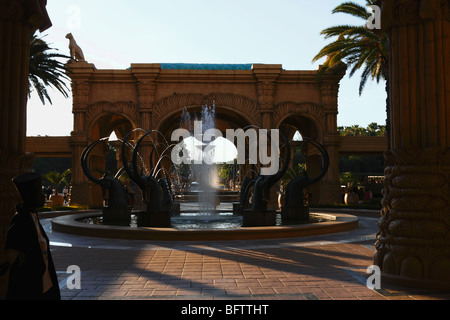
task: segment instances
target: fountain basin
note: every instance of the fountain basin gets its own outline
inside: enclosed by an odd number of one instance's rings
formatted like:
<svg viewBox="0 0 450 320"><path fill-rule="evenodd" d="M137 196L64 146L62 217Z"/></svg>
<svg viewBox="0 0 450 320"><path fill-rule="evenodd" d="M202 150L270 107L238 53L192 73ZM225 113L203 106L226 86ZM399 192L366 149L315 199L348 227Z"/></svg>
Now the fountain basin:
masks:
<svg viewBox="0 0 450 320"><path fill-rule="evenodd" d="M207 241L271 239L301 237L318 235L349 231L357 228L359 223L358 217L347 214L339 213L310 213L325 218L328 220L320 223L310 223L298 225L271 226L263 227L241 227L233 229L227 229L187 230L171 228L157 228L102 225L84 223L78 220L89 218L99 217L102 213L97 211L61 216L52 219L52 229L55 231L85 236L119 239L140 240L183 241Z"/></svg>

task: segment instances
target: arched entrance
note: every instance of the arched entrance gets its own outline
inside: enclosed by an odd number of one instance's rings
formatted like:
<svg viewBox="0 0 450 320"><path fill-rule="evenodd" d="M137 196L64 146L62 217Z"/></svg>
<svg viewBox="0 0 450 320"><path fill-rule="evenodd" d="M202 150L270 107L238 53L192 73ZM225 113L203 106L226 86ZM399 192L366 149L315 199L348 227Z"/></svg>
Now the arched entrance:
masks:
<svg viewBox="0 0 450 320"><path fill-rule="evenodd" d="M206 153L212 152L214 157L210 159L213 163L217 174L217 179L215 182L215 186L220 189L235 191L243 178L243 174L248 171L248 163L240 164L236 163L238 151L234 143L226 139L228 128L233 131L255 125L251 118L244 114L228 106L218 105L213 100L212 105L193 105L174 112L161 119L156 129L159 137L165 137L170 140L173 132L180 128L189 130L191 137L187 139L189 145L188 149L191 154L190 160L189 170L183 165L174 166L173 163L165 162L165 166L173 166L170 168L166 167L165 171L173 172L174 168L179 171L185 186L179 189L188 190L186 186L192 183L197 183L202 170L200 165L195 161L202 161L201 156L196 148L203 144ZM194 136L196 123L200 123L204 133L208 129L216 129L220 131L221 137L216 136L211 140L198 141ZM205 123L205 110L212 118L212 123ZM174 144L180 143L174 136L174 140L168 142ZM214 150L208 148L214 144ZM155 162L159 159L154 159Z"/></svg>
<svg viewBox="0 0 450 320"><path fill-rule="evenodd" d="M116 103L100 102L88 106L84 122L80 122L75 121L75 129L71 136L72 162L71 203L86 204L97 207L102 205L103 201L101 188L97 185L89 181L82 171L80 161L82 152L91 142L96 141L102 138L113 136L116 141L110 141L110 143L102 143L95 147L90 154L89 161L90 169L93 175L99 178L107 171L111 174L115 174L121 166L120 140L124 138L126 134L136 127L136 113L134 112L135 106L129 103Z"/></svg>
<svg viewBox="0 0 450 320"><path fill-rule="evenodd" d="M315 140L324 145L330 157L330 163L327 174L321 181L310 187L310 203L341 203L341 196L339 180L338 155L339 136L337 133L335 113L330 111L326 112L323 107L315 103L309 102L296 103L288 102L277 105L274 115L274 122L277 128L283 133L292 141L297 131L303 137L307 137ZM313 176L319 173L321 164L321 157L319 151L315 148L311 146L305 145L303 151L305 159L303 159L310 176ZM296 161L295 157L299 155L300 150L299 143L293 142L291 156L291 167Z"/></svg>
<svg viewBox="0 0 450 320"><path fill-rule="evenodd" d="M293 169L290 174L302 174L299 165L302 165L302 169L306 169L310 177L316 176L320 172L321 158L320 152L310 144L302 144L303 137L307 137L315 140L321 142L323 135L320 129L311 117L299 114L293 114L284 119L279 126L280 132L286 136L290 142L291 150L290 168ZM320 199L321 188L321 183L316 183L309 188L309 203L311 204L318 203Z"/></svg>

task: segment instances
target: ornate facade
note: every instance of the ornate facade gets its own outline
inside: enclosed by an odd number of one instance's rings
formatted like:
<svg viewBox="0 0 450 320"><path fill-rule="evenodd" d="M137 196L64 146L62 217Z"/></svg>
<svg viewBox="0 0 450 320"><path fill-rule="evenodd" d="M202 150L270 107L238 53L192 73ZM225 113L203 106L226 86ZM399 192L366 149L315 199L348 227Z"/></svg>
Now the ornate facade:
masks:
<svg viewBox="0 0 450 320"><path fill-rule="evenodd" d="M132 64L130 68L125 70L97 70L93 64L82 61L70 63L70 76L72 80L73 96L74 129L70 138L73 162L72 179L72 201L86 204L90 186L80 167L79 161L82 151L90 141L107 136L114 130L120 139L132 128L157 129L167 137L179 126L182 109L194 112L204 105L215 105L217 120L217 127L224 132L228 128L243 128L251 124L266 129L278 128L291 138L297 129L302 135L317 139L325 145L330 155L331 163L328 173L320 185L316 187L315 202L333 202L340 201L340 190L338 176L338 151L340 140L337 130L338 96L339 82L345 73L327 73L319 80L316 71L284 71L281 65L256 64L252 65L180 65L158 64Z"/></svg>

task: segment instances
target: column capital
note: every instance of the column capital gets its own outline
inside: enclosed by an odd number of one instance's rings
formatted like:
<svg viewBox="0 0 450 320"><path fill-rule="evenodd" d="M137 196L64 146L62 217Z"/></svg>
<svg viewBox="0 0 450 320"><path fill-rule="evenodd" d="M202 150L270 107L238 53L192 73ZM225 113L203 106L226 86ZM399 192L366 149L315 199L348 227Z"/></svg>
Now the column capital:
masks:
<svg viewBox="0 0 450 320"><path fill-rule="evenodd" d="M380 0L382 5L381 8L381 24L383 29L387 29L396 26L422 23L428 20L438 20L443 19L450 20L450 5L449 1L445 0Z"/></svg>

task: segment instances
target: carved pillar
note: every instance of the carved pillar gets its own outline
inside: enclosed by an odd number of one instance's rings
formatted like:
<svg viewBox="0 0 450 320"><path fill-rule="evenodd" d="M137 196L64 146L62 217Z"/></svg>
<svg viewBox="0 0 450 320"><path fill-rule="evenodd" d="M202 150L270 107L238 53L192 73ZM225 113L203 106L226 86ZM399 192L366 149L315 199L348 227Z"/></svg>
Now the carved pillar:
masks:
<svg viewBox="0 0 450 320"><path fill-rule="evenodd" d="M151 129L152 119L152 115L153 103L155 100L156 84L156 80L143 80L137 82L138 102L139 106L140 118L140 128L147 128L147 130Z"/></svg>
<svg viewBox="0 0 450 320"><path fill-rule="evenodd" d="M75 134L80 134L87 135L86 129L87 131L86 124L86 113L89 101L90 84L87 80L81 81L73 81L72 83L73 103L73 107L72 112L74 115L74 121L73 125Z"/></svg>
<svg viewBox="0 0 450 320"><path fill-rule="evenodd" d="M257 83L257 89L258 101L261 114L262 124L262 128L269 130L273 128L273 119L274 103L274 99L276 88L276 84L274 80L264 80Z"/></svg>
<svg viewBox="0 0 450 320"><path fill-rule="evenodd" d="M139 127L148 131L154 129L152 123L153 119L153 106L155 99L156 91L157 87L156 83L156 79L161 69L160 64L132 64L131 67L133 73L137 80L136 84L137 96L139 108ZM145 141L142 142L140 150L141 157L146 161L145 165L148 165L151 151L150 137L147 137ZM159 135L151 138L160 139Z"/></svg>
<svg viewBox="0 0 450 320"><path fill-rule="evenodd" d="M382 27L388 32L390 40L390 58L389 88L391 127L391 149L385 153L385 173L383 207L379 224L374 261L381 269L384 280L408 286L450 289L450 97L450 1L444 0L399 1L385 0L382 6Z"/></svg>
<svg viewBox="0 0 450 320"><path fill-rule="evenodd" d="M258 103L261 114L262 124L262 128L267 129L273 128L273 114L275 102L276 92L276 81L279 76L281 72L281 65L253 65L253 72L257 80L256 86L257 98Z"/></svg>
<svg viewBox="0 0 450 320"><path fill-rule="evenodd" d="M90 84L89 80L94 70L93 63L81 62L71 62L67 67L71 69L67 74L72 80L72 87L73 105L72 112L74 115L74 128L71 134L70 142L72 151L72 174L70 196L71 203L75 204L90 205L90 184L83 172L81 166L81 156L82 152L89 142L89 133L86 124L86 114L89 104Z"/></svg>
<svg viewBox="0 0 450 320"><path fill-rule="evenodd" d="M320 88L321 90L322 103L325 119L325 124L323 136L323 143L329 154L329 168L327 173L321 182L321 191L319 201L321 203L340 203L342 202L339 178L339 156L338 152L340 141L340 137L337 128L338 100L339 84L340 78L329 81L324 80L321 84Z"/></svg>
<svg viewBox="0 0 450 320"><path fill-rule="evenodd" d="M137 80L136 85L140 117L140 127L146 130L152 129L152 117L153 105L155 100L156 90L156 79L160 72L161 68L160 64L132 64L131 69L133 73Z"/></svg>
<svg viewBox="0 0 450 320"><path fill-rule="evenodd" d="M70 143L72 151L72 163L70 199L71 204L89 205L89 195L90 191L89 182L82 170L81 165L81 156L84 149L88 144L88 140L86 135L82 134L76 134L72 132Z"/></svg>
<svg viewBox="0 0 450 320"><path fill-rule="evenodd" d="M341 190L339 179L339 167L338 165L339 155L338 151L340 142L340 137L337 135L329 135L324 138L323 144L328 152L329 158L329 168L325 176L322 180L321 185L321 191L319 201L321 203L342 203Z"/></svg>
<svg viewBox="0 0 450 320"><path fill-rule="evenodd" d="M21 200L11 180L15 176L30 170L33 160L32 156L25 154L26 123L30 45L31 36L37 28L42 32L50 27L51 23L46 11L45 5L46 1L16 1L0 0L0 115L0 242L0 263L4 262L4 242L11 218L15 211L15 207ZM5 293L7 277L0 277L0 299Z"/></svg>
<svg viewBox="0 0 450 320"><path fill-rule="evenodd" d="M258 104L261 113L262 129L266 129L269 130L273 128L273 116L275 104L276 92L276 81L280 74L281 70L281 65L253 65L253 71L256 77L257 81L256 87ZM278 209L278 200L277 185L272 187L270 194L270 200L267 208Z"/></svg>

